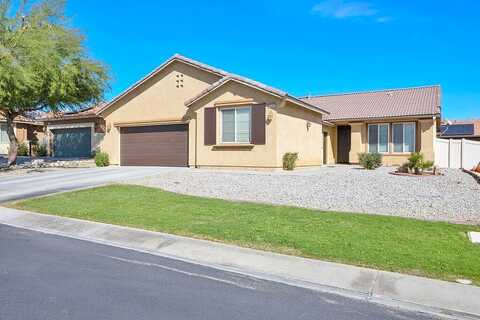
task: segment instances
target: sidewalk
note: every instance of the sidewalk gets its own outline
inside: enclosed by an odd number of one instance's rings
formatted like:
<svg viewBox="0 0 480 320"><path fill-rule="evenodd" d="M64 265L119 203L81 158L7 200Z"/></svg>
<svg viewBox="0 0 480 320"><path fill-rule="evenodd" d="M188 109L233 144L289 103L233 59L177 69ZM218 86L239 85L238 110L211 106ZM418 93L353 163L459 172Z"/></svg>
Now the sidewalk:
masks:
<svg viewBox="0 0 480 320"><path fill-rule="evenodd" d="M263 279L281 282L291 285L335 293L386 305L426 312L456 319L480 319L480 287L471 286L436 280L316 260L278 254L178 236L68 218L40 214L0 207L0 223L7 225L54 234L142 251L233 272L240 273Z"/></svg>

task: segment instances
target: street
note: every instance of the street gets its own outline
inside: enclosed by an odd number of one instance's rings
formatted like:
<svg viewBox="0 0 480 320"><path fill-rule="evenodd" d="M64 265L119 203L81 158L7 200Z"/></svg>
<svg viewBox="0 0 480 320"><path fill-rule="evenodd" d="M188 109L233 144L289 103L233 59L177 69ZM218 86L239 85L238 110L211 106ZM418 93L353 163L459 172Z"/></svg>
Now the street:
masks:
<svg viewBox="0 0 480 320"><path fill-rule="evenodd" d="M367 302L257 279L134 251L0 225L0 320L21 319L167 319L171 320L182 319L334 319L433 319L421 314L401 311Z"/></svg>

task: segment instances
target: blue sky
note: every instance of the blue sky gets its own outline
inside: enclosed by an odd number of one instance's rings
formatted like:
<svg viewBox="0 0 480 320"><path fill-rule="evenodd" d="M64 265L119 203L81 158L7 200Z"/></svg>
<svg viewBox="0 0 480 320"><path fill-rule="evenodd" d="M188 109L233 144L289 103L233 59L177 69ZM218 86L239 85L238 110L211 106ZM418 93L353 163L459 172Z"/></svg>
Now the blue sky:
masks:
<svg viewBox="0 0 480 320"><path fill-rule="evenodd" d="M255 79L298 96L436 84L441 84L443 93L443 115L447 118L480 118L480 1L447 1L419 0L391 1L307 0L286 1L276 0L254 1L156 1L152 0L130 1L68 0L67 13L71 18L73 26L83 31L87 38L86 43L91 55L109 65L113 79L107 99L119 93L175 53L179 53L217 67Z"/></svg>

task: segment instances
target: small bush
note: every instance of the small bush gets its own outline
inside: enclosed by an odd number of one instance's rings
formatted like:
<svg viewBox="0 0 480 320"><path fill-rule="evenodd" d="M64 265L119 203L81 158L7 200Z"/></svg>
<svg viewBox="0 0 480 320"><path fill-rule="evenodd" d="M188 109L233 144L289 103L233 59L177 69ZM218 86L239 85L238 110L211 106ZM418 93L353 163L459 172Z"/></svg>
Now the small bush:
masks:
<svg viewBox="0 0 480 320"><path fill-rule="evenodd" d="M29 154L29 148L26 143L22 143L18 145L17 155L20 156L28 156Z"/></svg>
<svg viewBox="0 0 480 320"><path fill-rule="evenodd" d="M95 157L95 162L96 166L101 167L109 166L109 156L107 153L103 152L96 152Z"/></svg>
<svg viewBox="0 0 480 320"><path fill-rule="evenodd" d="M47 156L48 152L47 147L45 144L38 144L36 148L36 155L40 157L44 157Z"/></svg>
<svg viewBox="0 0 480 320"><path fill-rule="evenodd" d="M378 153L360 153L358 154L359 160L359 162L362 167L368 170L373 170L379 168L382 164L382 155Z"/></svg>
<svg viewBox="0 0 480 320"><path fill-rule="evenodd" d="M424 170L428 170L432 168L434 166L434 162L432 161L426 161L423 154L419 152L415 152L408 158L408 162L407 165L410 170L419 175L423 173Z"/></svg>
<svg viewBox="0 0 480 320"><path fill-rule="evenodd" d="M285 153L283 157L283 169L286 170L292 170L294 169L296 165L296 161L298 160L298 153Z"/></svg>

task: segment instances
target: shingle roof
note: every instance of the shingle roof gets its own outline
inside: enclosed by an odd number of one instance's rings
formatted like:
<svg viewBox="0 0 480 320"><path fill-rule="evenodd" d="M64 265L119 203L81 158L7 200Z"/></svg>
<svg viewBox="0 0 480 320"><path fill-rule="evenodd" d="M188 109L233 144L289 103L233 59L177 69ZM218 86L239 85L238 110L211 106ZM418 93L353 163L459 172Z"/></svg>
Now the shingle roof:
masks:
<svg viewBox="0 0 480 320"><path fill-rule="evenodd" d="M320 106L330 112L330 115L325 116L325 120L337 120L364 119L394 117L410 116L431 115L436 115L440 113L441 100L440 99L440 86L431 86L407 88L372 91L308 97L300 98L304 101L314 105Z"/></svg>

